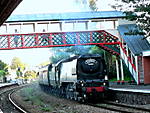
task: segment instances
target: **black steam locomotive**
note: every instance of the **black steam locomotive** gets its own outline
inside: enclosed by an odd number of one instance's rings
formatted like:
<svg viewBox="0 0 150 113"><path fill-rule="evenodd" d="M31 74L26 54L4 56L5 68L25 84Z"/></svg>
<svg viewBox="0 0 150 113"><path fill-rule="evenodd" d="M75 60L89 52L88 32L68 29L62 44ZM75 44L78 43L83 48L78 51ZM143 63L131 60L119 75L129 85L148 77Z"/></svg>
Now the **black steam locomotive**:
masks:
<svg viewBox="0 0 150 113"><path fill-rule="evenodd" d="M63 60L62 60L56 64L51 64L40 69L39 74L39 84L42 86L48 86L51 91L60 95L62 95L68 98L73 99L84 102L84 101L95 98L101 97L103 98L108 87L108 83L106 67L104 59L100 56L102 55L94 54L88 54L84 55L76 56Z"/></svg>

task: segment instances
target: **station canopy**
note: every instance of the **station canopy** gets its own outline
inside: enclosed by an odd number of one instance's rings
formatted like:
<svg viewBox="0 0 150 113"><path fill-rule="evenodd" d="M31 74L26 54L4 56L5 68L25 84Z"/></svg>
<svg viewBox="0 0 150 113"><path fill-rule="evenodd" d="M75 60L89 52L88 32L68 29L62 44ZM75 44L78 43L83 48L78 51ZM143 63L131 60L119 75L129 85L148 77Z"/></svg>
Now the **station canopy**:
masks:
<svg viewBox="0 0 150 113"><path fill-rule="evenodd" d="M127 45L130 49L134 55L142 55L143 50L144 51L146 51L150 50L150 44L146 39L145 37L144 39L144 35L137 35L139 34L135 35L131 35L133 34L128 35L128 33L132 32L136 31L134 32L138 31L139 28L138 27L136 24L126 24L124 25L119 25L118 28L119 32L121 36L124 40Z"/></svg>
<svg viewBox="0 0 150 113"><path fill-rule="evenodd" d="M0 26L6 21L4 20L8 20L7 19L14 10L19 4L22 0L0 0Z"/></svg>
<svg viewBox="0 0 150 113"><path fill-rule="evenodd" d="M100 19L115 19L124 18L126 16L123 12L119 11L98 11L92 12L94 11L90 11L88 12L73 12L57 13L52 13L36 14L26 14L12 15L8 18L6 22L26 22L33 21L31 22L36 21L56 21L73 20L83 20Z"/></svg>

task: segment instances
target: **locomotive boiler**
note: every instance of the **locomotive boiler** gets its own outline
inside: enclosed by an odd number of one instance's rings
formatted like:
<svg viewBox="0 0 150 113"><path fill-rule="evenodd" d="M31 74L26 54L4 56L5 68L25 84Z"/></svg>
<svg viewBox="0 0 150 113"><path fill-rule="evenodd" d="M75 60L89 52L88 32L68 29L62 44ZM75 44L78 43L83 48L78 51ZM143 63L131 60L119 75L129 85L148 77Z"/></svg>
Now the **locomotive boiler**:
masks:
<svg viewBox="0 0 150 113"><path fill-rule="evenodd" d="M85 101L91 99L98 98L102 98L104 97L108 87L108 80L105 62L101 55L95 54L86 54L84 55L76 56L65 59L60 61L56 64L49 64L49 65L42 68L41 69L39 72L39 84L43 86L47 86L52 90L53 94L54 92L64 96L68 98L84 102Z"/></svg>

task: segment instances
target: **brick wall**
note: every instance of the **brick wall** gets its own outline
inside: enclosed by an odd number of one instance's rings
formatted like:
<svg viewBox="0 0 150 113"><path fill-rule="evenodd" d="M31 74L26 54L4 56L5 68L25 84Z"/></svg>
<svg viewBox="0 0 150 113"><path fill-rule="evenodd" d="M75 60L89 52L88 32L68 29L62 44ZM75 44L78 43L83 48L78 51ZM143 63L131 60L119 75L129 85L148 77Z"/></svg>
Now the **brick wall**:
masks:
<svg viewBox="0 0 150 113"><path fill-rule="evenodd" d="M144 84L150 84L150 56L145 56L144 58L143 56L143 60L144 72Z"/></svg>

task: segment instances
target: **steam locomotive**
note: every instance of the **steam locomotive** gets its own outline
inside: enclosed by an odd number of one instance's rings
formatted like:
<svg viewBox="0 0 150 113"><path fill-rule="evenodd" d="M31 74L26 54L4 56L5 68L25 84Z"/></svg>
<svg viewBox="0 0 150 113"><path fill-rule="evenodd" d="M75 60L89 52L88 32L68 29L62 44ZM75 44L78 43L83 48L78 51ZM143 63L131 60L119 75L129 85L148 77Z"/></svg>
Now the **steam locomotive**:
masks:
<svg viewBox="0 0 150 113"><path fill-rule="evenodd" d="M95 98L95 99L104 97L106 92L107 92L108 86L108 80L105 62L101 55L95 54L86 54L84 55L76 56L68 58L69 59L62 60L55 64L50 64L40 69L39 73L39 84L42 86L46 86L54 93L65 96L67 98L77 100L83 102L87 101L87 100Z"/></svg>

